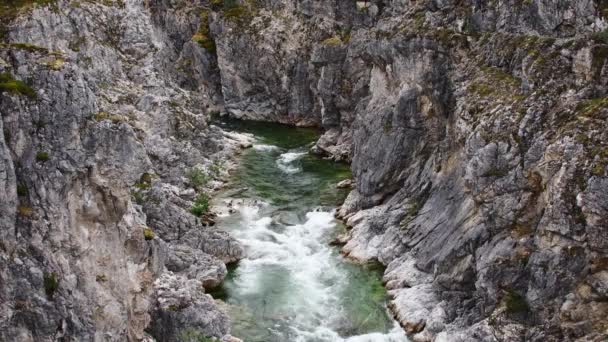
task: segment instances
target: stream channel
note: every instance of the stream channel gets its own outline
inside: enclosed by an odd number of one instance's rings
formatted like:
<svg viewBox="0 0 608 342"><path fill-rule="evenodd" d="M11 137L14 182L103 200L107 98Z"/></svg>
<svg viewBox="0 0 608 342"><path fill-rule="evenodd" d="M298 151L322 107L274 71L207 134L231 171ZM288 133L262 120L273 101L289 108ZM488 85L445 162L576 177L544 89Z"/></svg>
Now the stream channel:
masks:
<svg viewBox="0 0 608 342"><path fill-rule="evenodd" d="M290 341L313 342L402 342L408 340L386 309L387 295L381 281L382 269L379 265L358 265L343 259L338 248L329 244L337 235L345 231L345 227L334 218L334 210L344 199L349 191L335 188L337 183L351 176L349 166L322 159L307 152L320 134L316 129L295 128L277 124L229 121L221 123L224 129L253 134L257 138L254 147L244 152L239 167L233 174L231 184L214 200L217 207L231 208L231 213L224 211L218 218L218 226L228 231L245 246L246 257L237 264L229 266L229 272L222 286L212 292L213 296L226 302L232 323L232 334L248 342L281 342Z"/></svg>

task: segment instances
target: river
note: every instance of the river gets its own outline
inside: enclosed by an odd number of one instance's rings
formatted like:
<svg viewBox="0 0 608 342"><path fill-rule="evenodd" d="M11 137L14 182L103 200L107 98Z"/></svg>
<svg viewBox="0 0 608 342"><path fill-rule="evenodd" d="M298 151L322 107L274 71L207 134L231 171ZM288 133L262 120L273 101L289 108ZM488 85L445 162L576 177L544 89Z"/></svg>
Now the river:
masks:
<svg viewBox="0 0 608 342"><path fill-rule="evenodd" d="M212 292L213 296L226 302L232 322L232 334L250 342L283 342L287 341L320 342L346 341L351 342L399 342L408 340L386 310L387 294L381 283L382 269L379 265L360 265L349 262L340 255L338 247L331 247L330 242L346 228L334 218L333 211L347 195L347 190L336 189L337 182L350 177L349 166L321 159L308 153L310 146L318 137L318 132L313 129L287 127L282 125L250 122L223 123L224 128L254 134L258 142L252 148L246 151L229 187L215 199L216 207L222 208L218 223L219 227L228 231L246 247L246 258L231 266L222 287Z"/></svg>

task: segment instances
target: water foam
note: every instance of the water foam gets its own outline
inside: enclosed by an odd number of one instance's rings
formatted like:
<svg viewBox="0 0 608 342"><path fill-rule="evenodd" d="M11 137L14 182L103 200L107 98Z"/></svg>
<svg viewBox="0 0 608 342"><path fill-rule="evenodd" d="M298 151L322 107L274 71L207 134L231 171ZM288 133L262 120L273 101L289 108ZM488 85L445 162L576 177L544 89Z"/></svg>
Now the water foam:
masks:
<svg viewBox="0 0 608 342"><path fill-rule="evenodd" d="M280 155L276 162L278 168L282 170L283 172L291 174L301 172L302 170L301 166L297 165L293 163L305 156L308 152L288 152Z"/></svg>
<svg viewBox="0 0 608 342"><path fill-rule="evenodd" d="M241 295L258 295L266 284L261 281L264 273L271 267L278 267L288 271L291 285L287 306L293 310L292 315L289 319L289 325L295 341L360 342L402 342L406 340L401 329L397 329L386 334L374 333L343 339L331 326L342 317L338 295L340 287L348 280L346 275L336 264L336 258L332 256L332 251L324 240L325 236L335 228L336 223L332 212L315 211L307 213L305 223L288 226L278 226L271 218L262 214L260 206L245 205L239 208L241 217L241 229L232 232L247 249L247 258L241 261L239 265L238 287ZM292 154L287 159L296 157Z"/></svg>
<svg viewBox="0 0 608 342"><path fill-rule="evenodd" d="M270 151L274 151L279 150L279 148L278 146L263 144L254 144L253 147L254 150L259 151L265 152Z"/></svg>

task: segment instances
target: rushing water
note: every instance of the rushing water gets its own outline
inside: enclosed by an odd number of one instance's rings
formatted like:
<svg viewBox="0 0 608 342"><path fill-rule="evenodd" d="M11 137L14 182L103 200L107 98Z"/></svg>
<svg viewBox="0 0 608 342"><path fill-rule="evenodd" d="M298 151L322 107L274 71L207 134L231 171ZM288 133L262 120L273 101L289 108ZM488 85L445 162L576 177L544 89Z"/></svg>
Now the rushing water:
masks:
<svg viewBox="0 0 608 342"><path fill-rule="evenodd" d="M270 124L246 123L234 128L256 134L258 143L244 154L240 168L235 174L233 184L219 199L219 207L230 208L219 220L219 226L231 232L246 248L247 257L231 268L223 286L212 294L226 301L232 321L232 334L250 342L300 341L313 342L345 341L354 342L407 341L402 331L389 316L385 307L386 293L381 283L381 268L376 265L355 265L344 260L337 249L328 244L344 227L334 219L333 210L345 197L347 191L336 189L335 184L351 175L348 166L329 162L308 154L309 145L318 137L315 130L296 128Z"/></svg>

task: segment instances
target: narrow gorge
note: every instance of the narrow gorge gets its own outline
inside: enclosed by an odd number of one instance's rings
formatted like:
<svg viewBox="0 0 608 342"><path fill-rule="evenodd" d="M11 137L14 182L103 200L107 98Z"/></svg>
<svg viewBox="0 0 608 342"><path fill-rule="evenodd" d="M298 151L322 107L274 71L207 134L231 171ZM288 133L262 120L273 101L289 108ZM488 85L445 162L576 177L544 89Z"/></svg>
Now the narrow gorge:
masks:
<svg viewBox="0 0 608 342"><path fill-rule="evenodd" d="M79 0L0 0L0 275L0 341L261 341L337 342L607 341L608 332L608 3L603 0Z"/></svg>

